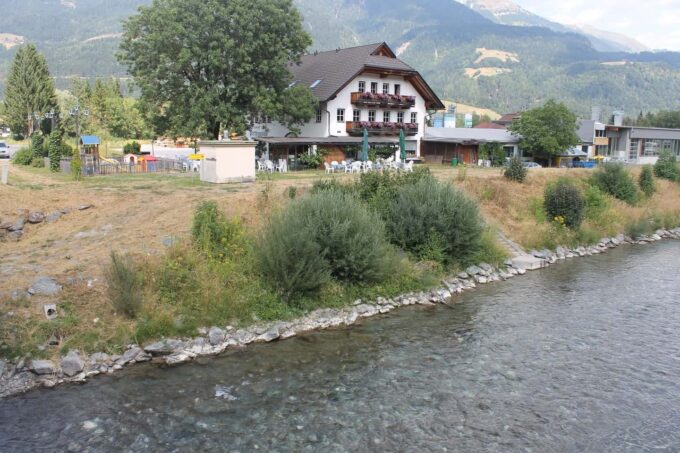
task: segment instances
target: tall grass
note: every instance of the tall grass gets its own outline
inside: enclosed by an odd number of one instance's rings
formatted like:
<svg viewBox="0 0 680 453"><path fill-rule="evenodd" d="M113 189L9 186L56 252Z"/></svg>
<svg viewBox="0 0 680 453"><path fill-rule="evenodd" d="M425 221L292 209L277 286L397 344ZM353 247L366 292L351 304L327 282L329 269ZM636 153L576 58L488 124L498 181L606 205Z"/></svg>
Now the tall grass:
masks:
<svg viewBox="0 0 680 453"><path fill-rule="evenodd" d="M143 282L140 270L129 255L121 255L112 251L110 255L111 262L105 273L109 297L112 304L116 311L121 313L129 318L135 318L142 307L143 301Z"/></svg>

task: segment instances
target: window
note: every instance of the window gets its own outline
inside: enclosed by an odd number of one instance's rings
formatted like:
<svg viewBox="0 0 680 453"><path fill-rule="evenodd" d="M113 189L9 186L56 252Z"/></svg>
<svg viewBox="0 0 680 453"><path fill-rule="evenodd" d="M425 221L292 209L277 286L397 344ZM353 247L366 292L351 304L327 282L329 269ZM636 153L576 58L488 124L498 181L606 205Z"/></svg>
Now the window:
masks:
<svg viewBox="0 0 680 453"><path fill-rule="evenodd" d="M371 82L371 93L373 94L377 94L378 87L378 83L376 82Z"/></svg>
<svg viewBox="0 0 680 453"><path fill-rule="evenodd" d="M356 122L360 122L360 110L356 109L354 109L353 112L353 121Z"/></svg>
<svg viewBox="0 0 680 453"><path fill-rule="evenodd" d="M412 112L411 115L411 123L417 123L418 121L418 116L417 112Z"/></svg>
<svg viewBox="0 0 680 453"><path fill-rule="evenodd" d="M606 137L606 131L604 130L596 130L595 132L595 136L598 137Z"/></svg>
<svg viewBox="0 0 680 453"><path fill-rule="evenodd" d="M394 94L396 95L400 95L400 84L395 84L394 87Z"/></svg>
<svg viewBox="0 0 680 453"><path fill-rule="evenodd" d="M383 83L383 87L382 90L383 94L389 94L389 83Z"/></svg>
<svg viewBox="0 0 680 453"><path fill-rule="evenodd" d="M389 111L384 111L383 114L383 122L390 122L391 118L389 117L391 116Z"/></svg>
<svg viewBox="0 0 680 453"><path fill-rule="evenodd" d="M310 88L314 88L318 86L321 83L322 79L317 79L319 80L315 80L310 86Z"/></svg>
<svg viewBox="0 0 680 453"><path fill-rule="evenodd" d="M322 110L318 108L317 110L316 108L316 123L321 123L322 121Z"/></svg>
<svg viewBox="0 0 680 453"><path fill-rule="evenodd" d="M652 140L648 139L644 141L643 150L644 156L651 157L655 157L659 155L659 153L661 142L660 140Z"/></svg>
<svg viewBox="0 0 680 453"><path fill-rule="evenodd" d="M368 113L368 119L370 122L374 122L376 118L376 111L374 110L369 110Z"/></svg>
<svg viewBox="0 0 680 453"><path fill-rule="evenodd" d="M399 123L403 123L404 121L404 112L397 112L397 122Z"/></svg>
<svg viewBox="0 0 680 453"><path fill-rule="evenodd" d="M362 93L366 91L366 82L364 81L359 81L358 84L358 91Z"/></svg>
<svg viewBox="0 0 680 453"><path fill-rule="evenodd" d="M337 122L339 122L340 123L345 121L345 109L343 108L338 108L337 111L336 118Z"/></svg>
<svg viewBox="0 0 680 453"><path fill-rule="evenodd" d="M629 159L631 160L635 160L638 158L639 148L639 139L631 139L630 143L629 152Z"/></svg>

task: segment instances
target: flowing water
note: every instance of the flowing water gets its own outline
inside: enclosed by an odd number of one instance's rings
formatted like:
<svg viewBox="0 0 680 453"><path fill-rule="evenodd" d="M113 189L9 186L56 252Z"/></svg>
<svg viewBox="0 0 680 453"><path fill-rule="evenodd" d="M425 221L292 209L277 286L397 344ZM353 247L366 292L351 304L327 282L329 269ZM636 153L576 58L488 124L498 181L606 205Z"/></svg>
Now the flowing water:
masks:
<svg viewBox="0 0 680 453"><path fill-rule="evenodd" d="M601 452L680 451L680 242L666 242L643 247L624 247L596 257L575 260L504 283L488 285L461 297L455 308L404 308L347 329L317 333L273 344L250 347L211 359L174 368L141 365L116 375L95 379L84 385L37 391L0 401L0 451L148 451L303 452L586 451Z"/></svg>

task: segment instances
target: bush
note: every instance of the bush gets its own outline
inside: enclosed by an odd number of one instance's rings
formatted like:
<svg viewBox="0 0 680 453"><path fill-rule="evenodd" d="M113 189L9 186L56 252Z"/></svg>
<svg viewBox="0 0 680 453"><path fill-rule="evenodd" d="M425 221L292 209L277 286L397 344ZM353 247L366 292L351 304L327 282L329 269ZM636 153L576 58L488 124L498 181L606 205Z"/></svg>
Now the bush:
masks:
<svg viewBox="0 0 680 453"><path fill-rule="evenodd" d="M674 181L680 181L680 169L677 162L676 156L673 152L666 150L661 153L654 167L654 173L657 177Z"/></svg>
<svg viewBox="0 0 680 453"><path fill-rule="evenodd" d="M360 178L356 182L353 188L358 197L384 216L388 205L393 200L400 188L408 186L412 186L423 180L429 179L433 179L428 167L417 167L413 172L405 173L387 173L373 172L361 174Z"/></svg>
<svg viewBox="0 0 680 453"><path fill-rule="evenodd" d="M273 216L262 234L258 243L257 252L261 273L277 287L284 299L289 300L293 297L317 291L332 278L352 283L370 283L383 281L393 270L391 249L385 239L384 225L378 215L364 207L355 197L335 191L321 191L311 196L295 200L285 210Z"/></svg>
<svg viewBox="0 0 680 453"><path fill-rule="evenodd" d="M137 155L141 154L141 145L136 141L131 141L133 142L126 143L123 148L123 152L126 154L133 154Z"/></svg>
<svg viewBox="0 0 680 453"><path fill-rule="evenodd" d="M44 147L44 137L39 133L34 133L31 137L31 145L30 145L33 156L38 157L47 157L46 151Z"/></svg>
<svg viewBox="0 0 680 453"><path fill-rule="evenodd" d="M32 151L30 147L23 147L13 155L13 162L17 164L26 166L30 165L32 161L34 156Z"/></svg>
<svg viewBox="0 0 680 453"><path fill-rule="evenodd" d="M637 188L632 178L622 163L616 162L607 162L593 174L592 183L604 192L609 194L620 200L632 205L636 203L638 197L637 192Z"/></svg>
<svg viewBox="0 0 680 453"><path fill-rule="evenodd" d="M58 171L60 167L60 161L64 147L62 141L62 132L56 127L52 132L49 137L48 152L48 156L50 160L50 170L54 172Z"/></svg>
<svg viewBox="0 0 680 453"><path fill-rule="evenodd" d="M652 167L646 164L642 169L639 179L639 184L640 188L647 198L649 198L654 194L656 190Z"/></svg>
<svg viewBox="0 0 680 453"><path fill-rule="evenodd" d="M391 239L397 245L421 258L433 258L440 256L444 263L466 263L479 249L483 228L481 218L476 204L450 185L440 183L433 178L426 178L413 185L401 187L388 205L385 219Z"/></svg>
<svg viewBox="0 0 680 453"><path fill-rule="evenodd" d="M642 236L652 231L652 225L647 219L641 218L640 219L633 221L629 223L625 226L625 234L629 236L634 239L637 239Z"/></svg>
<svg viewBox="0 0 680 453"><path fill-rule="evenodd" d="M44 168L45 164L44 158L42 157L34 156L32 160L31 161L31 166L37 168Z"/></svg>
<svg viewBox="0 0 680 453"><path fill-rule="evenodd" d="M526 179L527 173L527 169L523 165L521 159L518 157L513 157L510 161L508 166L504 172L504 176L508 179L521 183Z"/></svg>
<svg viewBox="0 0 680 453"><path fill-rule="evenodd" d="M595 219L601 216L609 207L609 202L607 198L599 188L598 186L588 185L585 190L585 195L584 197L586 210L585 211L585 217L588 219Z"/></svg>
<svg viewBox="0 0 680 453"><path fill-rule="evenodd" d="M205 201L200 204L195 211L192 228L192 236L194 243L198 249L212 259L224 260L231 255L238 254L241 250L239 246L243 243L244 236L243 231L239 222L235 220L231 221L227 221L215 202L211 201Z"/></svg>
<svg viewBox="0 0 680 453"><path fill-rule="evenodd" d="M82 175L82 161L78 150L73 150L73 156L71 162L71 170L73 179L77 181L81 179Z"/></svg>
<svg viewBox="0 0 680 453"><path fill-rule="evenodd" d="M112 304L117 311L130 318L135 318L143 303L142 289L143 284L142 275L137 267L129 255L119 256L116 252L111 252L111 263L105 274L108 287L108 294Z"/></svg>
<svg viewBox="0 0 680 453"><path fill-rule="evenodd" d="M561 178L556 183L548 185L545 190L544 201L544 207L549 219L563 219L563 223L569 228L576 229L580 227L583 219L585 207L585 201L578 188L569 179Z"/></svg>

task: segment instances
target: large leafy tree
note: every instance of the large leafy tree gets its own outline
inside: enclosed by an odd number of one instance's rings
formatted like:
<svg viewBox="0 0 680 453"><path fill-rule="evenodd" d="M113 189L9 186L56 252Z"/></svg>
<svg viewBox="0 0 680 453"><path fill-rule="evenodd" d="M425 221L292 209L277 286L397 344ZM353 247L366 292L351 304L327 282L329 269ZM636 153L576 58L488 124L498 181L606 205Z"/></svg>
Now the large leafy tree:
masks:
<svg viewBox="0 0 680 453"><path fill-rule="evenodd" d="M509 126L509 130L521 139L519 145L523 151L531 153L534 157L551 160L552 156L562 153L580 143L577 133L577 117L565 104L550 100L542 106L525 112Z"/></svg>
<svg viewBox="0 0 680 453"><path fill-rule="evenodd" d="M43 115L48 112L57 110L57 98L55 92L54 83L50 75L47 63L43 55L39 53L34 45L28 44L17 51L11 67L5 90L5 114L7 123L15 133L31 134L38 124L28 118L34 114Z"/></svg>
<svg viewBox="0 0 680 453"><path fill-rule="evenodd" d="M248 113L262 112L274 117L280 112L285 92L291 81L288 63L296 62L311 43L311 39L302 27L300 15L290 0L155 0L151 6L140 8L138 13L124 23L124 33L118 58L126 66L141 90L141 101L147 114L152 120L157 132L191 135L199 133L217 139L222 127L231 131L244 131L247 125Z"/></svg>

